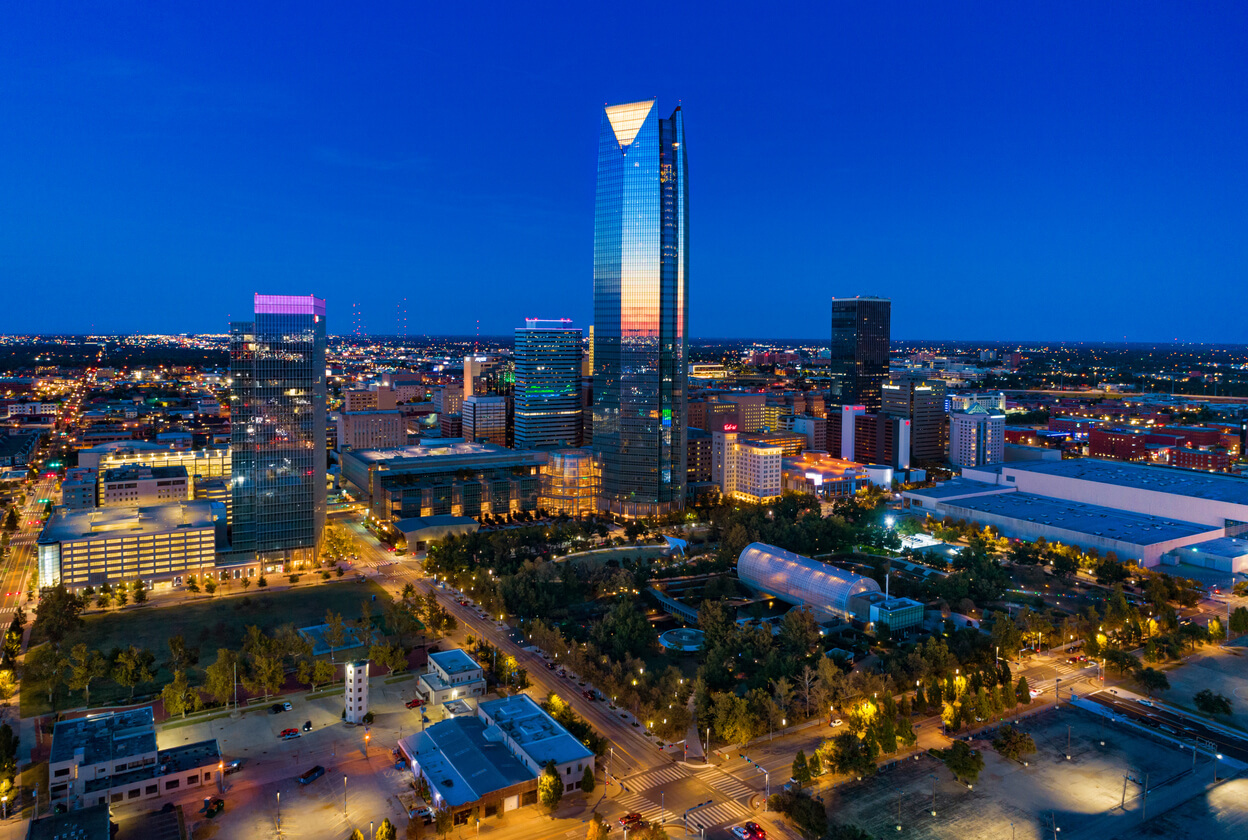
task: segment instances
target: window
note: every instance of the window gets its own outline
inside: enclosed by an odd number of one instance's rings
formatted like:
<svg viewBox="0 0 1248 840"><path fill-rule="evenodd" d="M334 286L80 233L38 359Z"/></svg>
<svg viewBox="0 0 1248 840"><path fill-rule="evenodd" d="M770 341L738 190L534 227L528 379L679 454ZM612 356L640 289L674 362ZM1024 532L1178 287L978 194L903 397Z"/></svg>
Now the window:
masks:
<svg viewBox="0 0 1248 840"><path fill-rule="evenodd" d="M128 799L134 799L140 797L140 791L137 787L127 792L126 797Z"/></svg>
<svg viewBox="0 0 1248 840"><path fill-rule="evenodd" d="M69 773L69 768L62 768L55 771L54 776L56 778L67 776Z"/></svg>
<svg viewBox="0 0 1248 840"><path fill-rule="evenodd" d="M199 779L199 774L194 774L187 777L187 784L189 785L198 783Z"/></svg>
<svg viewBox="0 0 1248 840"><path fill-rule="evenodd" d="M165 789L166 791L173 790L178 788L180 783L178 779L171 779L166 782Z"/></svg>
<svg viewBox="0 0 1248 840"><path fill-rule="evenodd" d="M145 795L154 795L158 793L158 785L154 784L146 786L144 791Z"/></svg>
<svg viewBox="0 0 1248 840"><path fill-rule="evenodd" d="M114 803L122 801L123 795L121 792L113 793L110 797L110 802Z"/></svg>

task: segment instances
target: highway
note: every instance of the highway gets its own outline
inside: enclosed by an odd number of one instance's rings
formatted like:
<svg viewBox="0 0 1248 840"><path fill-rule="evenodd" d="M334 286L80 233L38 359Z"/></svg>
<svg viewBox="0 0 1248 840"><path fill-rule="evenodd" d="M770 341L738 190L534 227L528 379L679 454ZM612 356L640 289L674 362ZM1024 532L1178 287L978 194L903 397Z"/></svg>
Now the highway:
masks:
<svg viewBox="0 0 1248 840"><path fill-rule="evenodd" d="M1108 689L1092 693L1084 698L1113 710L1116 715L1196 746L1206 753L1218 753L1248 764L1248 738L1234 736L1208 726L1200 719L1164 708L1149 701L1145 702L1125 690Z"/></svg>

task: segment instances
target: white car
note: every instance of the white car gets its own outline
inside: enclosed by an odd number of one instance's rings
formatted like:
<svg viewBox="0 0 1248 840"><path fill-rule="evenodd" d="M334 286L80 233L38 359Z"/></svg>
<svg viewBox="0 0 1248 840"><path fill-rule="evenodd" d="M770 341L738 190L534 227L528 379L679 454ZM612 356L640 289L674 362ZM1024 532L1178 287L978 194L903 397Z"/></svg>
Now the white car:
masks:
<svg viewBox="0 0 1248 840"><path fill-rule="evenodd" d="M1138 699L1137 702L1141 705L1151 707L1155 706L1152 701L1147 699Z"/></svg>
<svg viewBox="0 0 1248 840"><path fill-rule="evenodd" d="M733 826L731 829L732 834L740 840L748 840L749 833L744 826Z"/></svg>
<svg viewBox="0 0 1248 840"><path fill-rule="evenodd" d="M833 728L839 727L843 725L843 721L840 719L835 719L830 723Z"/></svg>
<svg viewBox="0 0 1248 840"><path fill-rule="evenodd" d="M1042 694L1044 690L1036 688L1031 688L1029 692L1030 697L1034 699Z"/></svg>

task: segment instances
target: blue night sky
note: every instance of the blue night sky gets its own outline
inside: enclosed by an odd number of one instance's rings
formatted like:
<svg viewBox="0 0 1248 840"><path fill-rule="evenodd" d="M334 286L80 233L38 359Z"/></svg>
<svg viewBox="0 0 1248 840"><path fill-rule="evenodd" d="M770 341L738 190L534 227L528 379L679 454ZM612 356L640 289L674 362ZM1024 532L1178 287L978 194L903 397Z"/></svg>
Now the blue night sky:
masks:
<svg viewBox="0 0 1248 840"><path fill-rule="evenodd" d="M832 295L878 294L893 297L893 337L1245 341L1243 297L1248 254L1248 3L819 3L816 11L783 3L149 3L7 2L0 14L0 271L6 290L0 332L219 332L248 311L252 291L326 296L331 333L351 333L353 301L368 332L395 333L399 299L406 297L408 333L504 333L529 315L591 321L592 207L601 104L658 96L663 117L680 101L685 109L691 192L691 334L711 336L826 337Z"/></svg>

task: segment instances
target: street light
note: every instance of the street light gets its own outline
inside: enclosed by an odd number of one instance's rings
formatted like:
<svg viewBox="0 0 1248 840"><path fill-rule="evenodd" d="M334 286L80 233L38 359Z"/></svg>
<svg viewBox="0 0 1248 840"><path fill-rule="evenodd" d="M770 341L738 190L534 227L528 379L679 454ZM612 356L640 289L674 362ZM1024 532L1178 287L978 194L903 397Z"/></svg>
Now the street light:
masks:
<svg viewBox="0 0 1248 840"><path fill-rule="evenodd" d="M343 780L343 807L344 819L347 814L347 777L344 773Z"/></svg>

